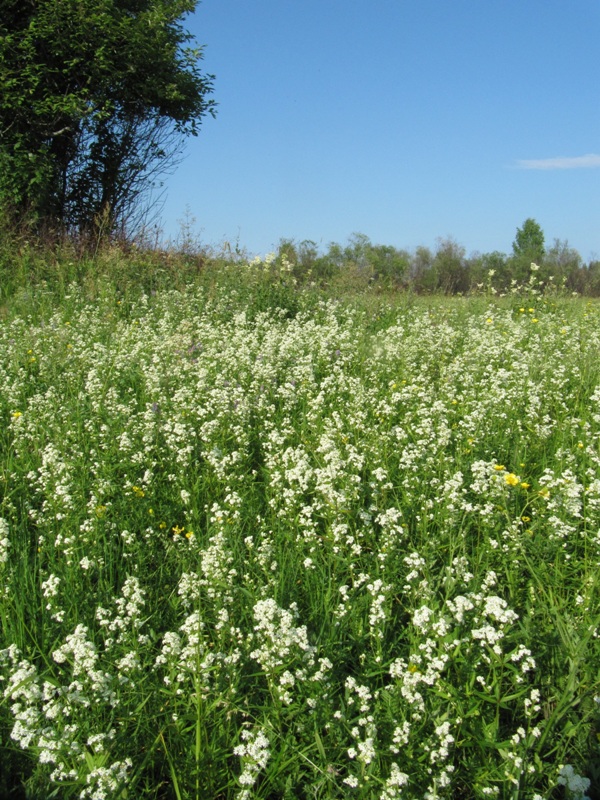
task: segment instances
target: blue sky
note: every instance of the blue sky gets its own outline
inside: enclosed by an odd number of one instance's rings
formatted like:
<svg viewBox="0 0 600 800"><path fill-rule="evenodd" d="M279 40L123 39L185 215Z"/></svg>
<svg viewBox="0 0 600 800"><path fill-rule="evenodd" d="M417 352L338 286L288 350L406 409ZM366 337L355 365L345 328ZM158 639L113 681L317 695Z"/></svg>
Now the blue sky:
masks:
<svg viewBox="0 0 600 800"><path fill-rule="evenodd" d="M261 256L274 249L281 238L314 240L323 250L332 241L343 243L356 231L365 234L375 243L411 249L450 235L470 252L510 251L517 228L530 216L542 225L548 245L557 237L575 247L586 261L600 255L600 2L594 0L334 0L204 0L184 24L204 48L203 71L214 74L218 117L204 120L198 137L187 142L184 159L167 181L162 220L165 235L175 238L187 213L203 243L218 246L226 240Z"/></svg>

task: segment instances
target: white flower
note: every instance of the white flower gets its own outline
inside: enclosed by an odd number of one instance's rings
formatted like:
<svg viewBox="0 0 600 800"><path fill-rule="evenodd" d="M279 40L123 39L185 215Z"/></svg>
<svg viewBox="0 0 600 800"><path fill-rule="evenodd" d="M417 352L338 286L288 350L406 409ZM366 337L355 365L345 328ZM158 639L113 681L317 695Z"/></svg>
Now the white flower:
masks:
<svg viewBox="0 0 600 800"><path fill-rule="evenodd" d="M9 532L9 526L5 519L0 518L0 564L8 562L8 552L10 547Z"/></svg>
<svg viewBox="0 0 600 800"><path fill-rule="evenodd" d="M575 795L575 800L584 800L586 791L590 788L591 783L589 779L577 774L571 765L566 765L560 768L559 774L558 783L567 787L567 789Z"/></svg>
<svg viewBox="0 0 600 800"><path fill-rule="evenodd" d="M412 621L414 626L424 633L427 631L429 622L434 612L428 607L424 605L422 606L414 612Z"/></svg>
<svg viewBox="0 0 600 800"><path fill-rule="evenodd" d="M255 782L260 771L265 769L271 754L269 750L270 743L268 738L262 729L255 730L243 730L241 734L242 743L238 745L234 748L233 753L242 759L243 769L241 774L238 779L241 786L251 787Z"/></svg>
<svg viewBox="0 0 600 800"><path fill-rule="evenodd" d="M46 579L48 580L42 582L42 590L44 597L49 598L56 596L58 593L58 587L60 584L60 578L52 574Z"/></svg>

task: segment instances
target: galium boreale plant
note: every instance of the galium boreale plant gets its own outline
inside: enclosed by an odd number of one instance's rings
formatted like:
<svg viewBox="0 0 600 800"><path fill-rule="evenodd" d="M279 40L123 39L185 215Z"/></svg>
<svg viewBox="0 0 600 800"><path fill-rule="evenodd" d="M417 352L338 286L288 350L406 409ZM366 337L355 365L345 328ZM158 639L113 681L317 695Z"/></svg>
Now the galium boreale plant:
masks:
<svg viewBox="0 0 600 800"><path fill-rule="evenodd" d="M61 299L33 298L30 313L8 312L0 331L0 506L1 742L14 786L24 781L31 796L79 798L237 798L305 797L378 799L582 797L598 779L598 561L600 557L600 391L598 387L600 332L598 310L577 300L467 298L420 301L380 308L295 293L294 307L253 292L242 271L237 281L124 297L106 290L91 303L76 285ZM270 275L272 262L247 268Z"/></svg>

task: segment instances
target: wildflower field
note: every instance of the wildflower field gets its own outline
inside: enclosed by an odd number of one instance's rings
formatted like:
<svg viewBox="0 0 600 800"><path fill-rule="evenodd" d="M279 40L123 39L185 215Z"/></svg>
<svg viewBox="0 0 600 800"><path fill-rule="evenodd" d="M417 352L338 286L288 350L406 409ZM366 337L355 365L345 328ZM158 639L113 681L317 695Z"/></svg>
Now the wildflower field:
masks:
<svg viewBox="0 0 600 800"><path fill-rule="evenodd" d="M337 301L297 291L293 302L252 302L249 291L229 284L124 296L108 287L91 299L74 283L58 302L38 288L6 305L0 327L0 682L0 797L193 800L500 798L538 800L600 797L600 307L583 300L530 296Z"/></svg>

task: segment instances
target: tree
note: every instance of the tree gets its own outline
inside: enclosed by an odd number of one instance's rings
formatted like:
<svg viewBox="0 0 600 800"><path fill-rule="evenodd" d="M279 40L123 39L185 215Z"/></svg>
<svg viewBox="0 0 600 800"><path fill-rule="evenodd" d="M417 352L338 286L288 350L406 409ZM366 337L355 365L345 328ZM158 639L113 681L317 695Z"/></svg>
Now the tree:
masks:
<svg viewBox="0 0 600 800"><path fill-rule="evenodd" d="M30 214L41 224L77 231L93 230L101 216L110 228L125 224L154 179L173 164L185 135L196 135L203 116L215 113L215 102L207 97L212 93L214 77L199 71L202 49L189 46L193 37L182 28L181 19L196 8L197 0L3 0L0 21L0 203L10 214Z"/></svg>
<svg viewBox="0 0 600 800"><path fill-rule="evenodd" d="M578 251L570 246L567 240L562 240L555 238L552 245L547 251L545 255L545 265L548 275L553 275L556 280L564 277L568 277L572 272L577 272L582 266L582 259Z"/></svg>
<svg viewBox="0 0 600 800"><path fill-rule="evenodd" d="M348 244L344 250L344 256L346 261L355 265L360 270L368 270L371 266L369 258L369 254L372 248L372 244L368 236L362 233L354 233L349 237Z"/></svg>
<svg viewBox="0 0 600 800"><path fill-rule="evenodd" d="M400 250L390 245L377 245L372 243L367 235L360 233L353 233L349 239L348 244L343 251L343 260L347 265L351 264L364 273L368 273L371 279L377 281L382 281L396 285L401 283L409 268L410 260L410 255L405 251Z"/></svg>
<svg viewBox="0 0 600 800"><path fill-rule="evenodd" d="M374 245L370 255L370 259L377 280L382 281L387 284L397 287L401 286L405 281L410 265L411 258L409 252L390 245Z"/></svg>
<svg viewBox="0 0 600 800"><path fill-rule="evenodd" d="M544 234L539 224L533 218L527 218L522 227L517 229L516 236L512 246L513 254L507 264L507 278L519 284L526 282L530 275L530 263L542 264L545 256Z"/></svg>
<svg viewBox="0 0 600 800"><path fill-rule="evenodd" d="M416 249L411 260L410 271L410 277L414 288L418 293L435 291L437 287L437 275L433 267L434 257L431 251L428 247L420 245Z"/></svg>
<svg viewBox="0 0 600 800"><path fill-rule="evenodd" d="M519 258L524 258L536 263L542 263L545 253L545 239L544 234L539 224L533 218L527 218L523 224L522 228L518 228L515 239L512 246L514 255Z"/></svg>
<svg viewBox="0 0 600 800"><path fill-rule="evenodd" d="M445 239L438 239L436 252L433 262L433 270L436 276L437 284L435 288L440 289L446 294L453 294L465 292L469 290L469 277L465 257L465 248L449 237Z"/></svg>
<svg viewBox="0 0 600 800"><path fill-rule="evenodd" d="M507 282L506 271L506 266L507 258L505 254L499 251L493 251L489 253L476 253L471 256L467 263L467 270L469 277L469 283L470 287L480 287L490 285L497 289L498 286L505 288Z"/></svg>

